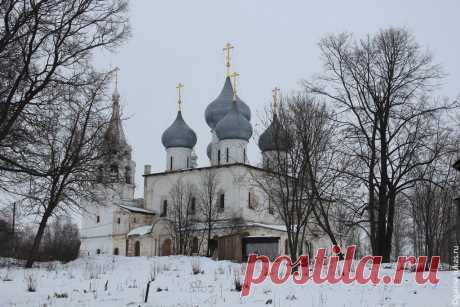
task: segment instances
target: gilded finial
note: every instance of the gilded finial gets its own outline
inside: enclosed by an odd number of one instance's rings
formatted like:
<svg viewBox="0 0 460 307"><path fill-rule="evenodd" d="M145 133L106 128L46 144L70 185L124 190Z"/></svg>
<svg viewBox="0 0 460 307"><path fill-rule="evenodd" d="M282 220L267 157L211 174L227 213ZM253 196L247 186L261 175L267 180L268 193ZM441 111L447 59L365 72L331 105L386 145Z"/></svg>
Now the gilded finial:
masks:
<svg viewBox="0 0 460 307"><path fill-rule="evenodd" d="M235 72L229 76L232 78L233 87L232 85L233 89L233 101L236 101L237 93L237 79L240 75L239 73Z"/></svg>
<svg viewBox="0 0 460 307"><path fill-rule="evenodd" d="M181 111L182 98L181 94L182 96L182 88L185 86L181 83L178 83L176 87L178 94L178 102L177 100L178 111Z"/></svg>
<svg viewBox="0 0 460 307"><path fill-rule="evenodd" d="M272 90L273 104L273 109L276 110L278 102L280 89L277 87L276 87Z"/></svg>
<svg viewBox="0 0 460 307"><path fill-rule="evenodd" d="M223 49L223 50L225 53L226 59L226 63L227 75L229 78L231 74L230 70L231 66L231 52L233 48L234 50L234 46L232 46L228 41Z"/></svg>

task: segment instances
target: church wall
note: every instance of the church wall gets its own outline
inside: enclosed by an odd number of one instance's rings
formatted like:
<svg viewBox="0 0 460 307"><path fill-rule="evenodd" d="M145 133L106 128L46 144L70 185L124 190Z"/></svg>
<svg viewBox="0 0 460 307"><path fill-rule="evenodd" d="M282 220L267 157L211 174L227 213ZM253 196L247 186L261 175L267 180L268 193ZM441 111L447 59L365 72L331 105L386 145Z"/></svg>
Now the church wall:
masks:
<svg viewBox="0 0 460 307"><path fill-rule="evenodd" d="M220 164L243 163L247 163L247 157L246 150L248 142L244 140L232 140L223 140L219 141L218 146L220 153L221 158L220 160ZM227 155L227 149L228 151L228 158Z"/></svg>
<svg viewBox="0 0 460 307"><path fill-rule="evenodd" d="M225 193L225 208L221 218L242 218L248 221L258 222L272 224L279 224L282 222L273 215L269 214L268 209L268 197L253 182L252 178L258 173L251 174L246 167L238 165L233 166L210 169L217 172L219 182L218 193ZM159 215L162 211L162 205L164 200L168 200L168 207L172 208L170 192L172 187L180 177L185 182L192 183L199 186L204 170L196 169L192 171L166 174L155 176L149 176L145 177L145 184L144 195L146 208L155 212ZM251 192L251 205L249 202L249 192Z"/></svg>

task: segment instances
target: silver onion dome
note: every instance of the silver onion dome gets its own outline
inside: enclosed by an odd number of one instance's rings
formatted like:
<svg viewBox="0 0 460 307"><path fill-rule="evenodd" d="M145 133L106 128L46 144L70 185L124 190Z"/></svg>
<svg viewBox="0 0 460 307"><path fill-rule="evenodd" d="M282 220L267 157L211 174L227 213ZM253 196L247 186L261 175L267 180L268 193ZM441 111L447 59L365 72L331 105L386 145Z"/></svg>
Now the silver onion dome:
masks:
<svg viewBox="0 0 460 307"><path fill-rule="evenodd" d="M221 92L217 98L212 102L208 105L205 111L205 118L208 125L211 129L214 129L219 121L221 121L225 116L231 109L233 98L233 87L230 78L231 77L227 77L223 88ZM251 116L251 112L249 107L237 96L237 106L240 113L250 122Z"/></svg>
<svg viewBox="0 0 460 307"><path fill-rule="evenodd" d="M162 135L162 143L165 148L178 147L193 148L197 142L197 138L195 132L187 125L182 116L181 111L178 111L177 116L175 120L170 127L166 129Z"/></svg>
<svg viewBox="0 0 460 307"><path fill-rule="evenodd" d="M239 110L237 103L235 101L230 103L230 110L223 119L219 121L215 127L215 131L217 136L219 140L232 139L239 139L248 141L252 135L253 131L250 123L244 115Z"/></svg>
<svg viewBox="0 0 460 307"><path fill-rule="evenodd" d="M258 143L259 147L262 152L269 151L288 151L290 147L289 135L279 122L278 118L275 114L271 123L264 132L260 135Z"/></svg>

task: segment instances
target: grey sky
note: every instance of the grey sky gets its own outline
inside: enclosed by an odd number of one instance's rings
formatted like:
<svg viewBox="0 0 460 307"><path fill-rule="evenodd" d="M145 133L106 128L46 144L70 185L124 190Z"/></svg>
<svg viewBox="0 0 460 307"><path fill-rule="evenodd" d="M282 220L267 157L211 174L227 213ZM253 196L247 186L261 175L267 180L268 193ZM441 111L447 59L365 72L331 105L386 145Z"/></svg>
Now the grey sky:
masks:
<svg viewBox="0 0 460 307"><path fill-rule="evenodd" d="M176 110L176 84L181 81L185 86L183 96L184 119L197 133L198 141L196 148L200 165L207 165L206 147L210 140L209 129L204 119L204 109L219 93L223 85L225 74L224 59L222 49L227 40L235 46L233 59L234 67L241 75L238 87L239 96L250 106L253 114L252 125L258 130L257 124L264 107L271 101L271 90L276 84L285 92L298 89L298 81L321 71L317 42L326 34L348 31L359 37L389 26L404 26L413 31L419 43L430 49L435 54L435 61L443 65L448 75L439 94L454 98L460 91L460 0L430 1L426 0L346 1L270 1L266 0L216 1L176 1L131 0L130 7L132 36L125 46L116 54L106 54L97 57L98 64L107 67L111 65L120 67L119 86L125 116L130 117L124 124L129 143L133 146L137 170L136 180L138 188L136 195L141 196L143 187L142 174L144 164L151 164L154 171L163 171L165 166L165 152L160 140L162 132L174 121ZM256 142L252 141L249 147L249 158L252 163L257 162L259 156Z"/></svg>

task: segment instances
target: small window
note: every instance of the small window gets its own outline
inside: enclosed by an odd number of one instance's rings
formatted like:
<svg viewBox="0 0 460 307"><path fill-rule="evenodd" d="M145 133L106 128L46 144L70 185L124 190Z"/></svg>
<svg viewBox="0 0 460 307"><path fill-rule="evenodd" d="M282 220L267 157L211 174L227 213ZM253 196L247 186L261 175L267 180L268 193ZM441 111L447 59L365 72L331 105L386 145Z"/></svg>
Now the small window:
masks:
<svg viewBox="0 0 460 307"><path fill-rule="evenodd" d="M115 255L119 255L119 249L117 248L115 248L113 254Z"/></svg>
<svg viewBox="0 0 460 307"><path fill-rule="evenodd" d="M164 200L163 203L162 210L160 216L161 217L165 217L167 216L167 212L168 206L167 200Z"/></svg>
<svg viewBox="0 0 460 307"><path fill-rule="evenodd" d="M136 218L134 216L133 221L133 223L136 223Z"/></svg>
<svg viewBox="0 0 460 307"><path fill-rule="evenodd" d="M187 156L186 163L186 168L189 168L189 159Z"/></svg>
<svg viewBox="0 0 460 307"><path fill-rule="evenodd" d="M118 176L118 165L116 164L112 164L110 167L110 171L112 179L113 177L117 178Z"/></svg>
<svg viewBox="0 0 460 307"><path fill-rule="evenodd" d="M131 171L130 167L126 167L125 170L125 183L130 184L132 183L131 176Z"/></svg>
<svg viewBox="0 0 460 307"><path fill-rule="evenodd" d="M250 209L254 209L253 204L251 192L248 192L248 206Z"/></svg>
<svg viewBox="0 0 460 307"><path fill-rule="evenodd" d="M196 199L197 198L193 197L191 199L190 209L190 213L191 215L195 215L196 211Z"/></svg>
<svg viewBox="0 0 460 307"><path fill-rule="evenodd" d="M272 205L270 198L268 201L268 213L272 215L274 214L274 209Z"/></svg>
<svg viewBox="0 0 460 307"><path fill-rule="evenodd" d="M217 160L218 164L219 165L220 165L221 159L221 152L222 151L218 150L218 162Z"/></svg>
<svg viewBox="0 0 460 307"><path fill-rule="evenodd" d="M246 163L246 149L243 149L243 163Z"/></svg>
<svg viewBox="0 0 460 307"><path fill-rule="evenodd" d="M226 161L228 164L229 160L229 148L226 148Z"/></svg>
<svg viewBox="0 0 460 307"><path fill-rule="evenodd" d="M98 167L97 177L97 181L98 183L102 183L103 179L103 167L101 166Z"/></svg>
<svg viewBox="0 0 460 307"><path fill-rule="evenodd" d="M223 192L221 195L220 193L219 206L219 211L222 212L224 211L225 205L225 195Z"/></svg>
<svg viewBox="0 0 460 307"><path fill-rule="evenodd" d="M99 255L101 254L101 250L99 249L97 249L96 254Z"/></svg>
<svg viewBox="0 0 460 307"><path fill-rule="evenodd" d="M117 224L121 224L121 218L118 217L117 220Z"/></svg>
<svg viewBox="0 0 460 307"><path fill-rule="evenodd" d="M96 223L100 223L100 216L97 216L96 219Z"/></svg>
<svg viewBox="0 0 460 307"><path fill-rule="evenodd" d="M171 155L170 160L170 169L172 172L173 168L173 158Z"/></svg>

